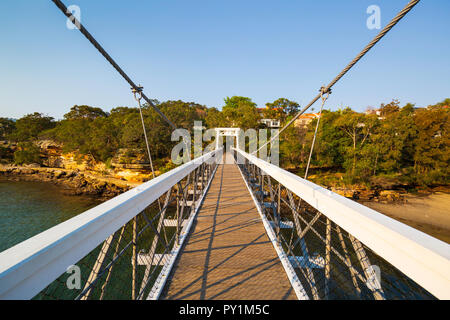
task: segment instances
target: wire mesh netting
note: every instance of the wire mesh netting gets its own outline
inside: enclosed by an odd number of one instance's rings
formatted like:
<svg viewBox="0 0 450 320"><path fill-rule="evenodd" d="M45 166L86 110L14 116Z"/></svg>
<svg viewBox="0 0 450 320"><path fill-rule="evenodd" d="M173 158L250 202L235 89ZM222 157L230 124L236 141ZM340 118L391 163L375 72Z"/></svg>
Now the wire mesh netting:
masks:
<svg viewBox="0 0 450 320"><path fill-rule="evenodd" d="M311 299L356 299L373 300L396 299L435 299L435 297L348 232L265 173L247 160L242 164L238 165L276 236L278 242L284 251L297 277L304 294ZM134 300L154 298L156 292L162 289L163 281L168 275L164 271L173 259L174 249L179 247L181 235L185 233L188 225L197 209L216 168L216 163L204 163L172 187L163 195L112 234L82 259L72 266L68 266L67 272L51 283L33 299L39 300L54 299L102 300L107 299L130 299Z"/></svg>
<svg viewBox="0 0 450 320"><path fill-rule="evenodd" d="M212 177L216 163L204 163L171 188L167 192L115 232L82 259L73 265L68 267L67 272L51 283L33 299L38 300L58 299L65 300L77 300L130 299L135 300L146 299L161 286L161 273L164 267L172 257L173 250L180 244L180 237L186 229L189 221L193 216L208 183Z"/></svg>
<svg viewBox="0 0 450 320"><path fill-rule="evenodd" d="M311 299L368 299L372 300L397 299L436 299L432 295L345 230L269 176L263 173L261 169L246 160L244 164L239 164L240 168L276 235L278 241L281 245L297 275L306 295Z"/></svg>

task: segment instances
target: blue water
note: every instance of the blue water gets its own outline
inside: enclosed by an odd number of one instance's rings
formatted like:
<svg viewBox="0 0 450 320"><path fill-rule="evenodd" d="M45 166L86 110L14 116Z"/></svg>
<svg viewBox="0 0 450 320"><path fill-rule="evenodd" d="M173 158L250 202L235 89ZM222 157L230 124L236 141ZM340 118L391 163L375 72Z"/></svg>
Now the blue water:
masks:
<svg viewBox="0 0 450 320"><path fill-rule="evenodd" d="M25 240L73 217L99 204L98 200L88 197L66 195L61 188L50 183L32 182L17 182L5 181L0 179L0 252L5 250Z"/></svg>

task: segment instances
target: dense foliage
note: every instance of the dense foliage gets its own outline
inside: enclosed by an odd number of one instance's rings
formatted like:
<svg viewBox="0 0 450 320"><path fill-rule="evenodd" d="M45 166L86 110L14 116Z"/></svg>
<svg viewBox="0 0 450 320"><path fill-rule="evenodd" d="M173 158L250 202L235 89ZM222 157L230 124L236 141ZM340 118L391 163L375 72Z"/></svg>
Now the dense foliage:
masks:
<svg viewBox="0 0 450 320"><path fill-rule="evenodd" d="M33 164L40 164L41 160L40 159L40 148L31 142L21 142L18 146L17 150L14 154L14 162L19 165L35 163Z"/></svg>
<svg viewBox="0 0 450 320"><path fill-rule="evenodd" d="M15 127L15 122L11 119L4 118L0 118L0 140L6 140L9 135L14 131Z"/></svg>
<svg viewBox="0 0 450 320"><path fill-rule="evenodd" d="M40 133L44 131L54 127L55 125L54 118L46 116L40 113L35 112L35 113L27 115L20 119L15 122L15 127L11 134L8 135L9 139L16 142L33 141L38 139Z"/></svg>
<svg viewBox="0 0 450 320"><path fill-rule="evenodd" d="M332 168L345 173L350 182L369 182L373 176L395 177L400 183L419 184L448 184L450 179L449 161L450 149L450 140L449 131L450 127L449 110L450 101L448 99L442 103L424 108L415 108L410 104L400 107L398 101L393 101L386 105L382 105L378 114L357 113L348 108L334 112L326 111L322 118L313 163L316 167L327 168ZM305 146L309 149L315 120L308 129Z"/></svg>
<svg viewBox="0 0 450 320"><path fill-rule="evenodd" d="M74 151L91 155L97 160L106 161L114 156L115 152L121 148L145 148L145 143L139 109L135 108L119 107L112 109L110 113L105 113L100 109L87 106L74 106L69 113L65 115L63 120L58 122L55 128L43 132L41 137L55 140L63 143L65 152ZM145 106L142 111L147 130L147 134L154 158L161 158L168 157L173 146L171 142L171 129L151 107ZM158 108L180 128L189 129L195 120L203 120L206 107L193 103L188 103L180 101L169 101L158 104Z"/></svg>
<svg viewBox="0 0 450 320"><path fill-rule="evenodd" d="M449 182L449 125L449 112L450 98L428 108L415 108L411 103L401 107L397 100L382 106L375 112L358 113L349 108L336 111L325 110L321 119L317 142L312 161L313 171L320 169L345 173L345 178L352 182L367 182L375 176L393 176L408 183L431 184ZM139 109L126 107L118 107L108 112L89 106L75 106L59 121L39 113L30 114L16 121L0 117L0 140L8 140L19 143L15 156L15 163L38 162L38 149L31 143L41 139L51 139L62 143L66 152L72 151L93 156L96 160L108 162L120 148L145 149L145 144ZM264 128L260 121L261 117L281 120L282 124L288 122L301 109L297 103L283 98L267 104L265 110L259 110L249 97L226 97L221 110L189 102L178 101L154 102L177 127L192 130L194 120L203 121L207 128L221 127ZM305 168L317 119L305 126L292 126L282 134L280 145L282 167L300 170ZM145 106L142 110L152 151L156 159L168 159L175 142L171 142L171 129L150 106Z"/></svg>

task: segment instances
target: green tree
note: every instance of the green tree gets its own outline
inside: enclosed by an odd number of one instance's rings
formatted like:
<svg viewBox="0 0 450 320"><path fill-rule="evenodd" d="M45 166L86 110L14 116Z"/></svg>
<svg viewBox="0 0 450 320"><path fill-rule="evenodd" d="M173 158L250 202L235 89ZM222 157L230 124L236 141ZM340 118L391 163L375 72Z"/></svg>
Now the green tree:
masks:
<svg viewBox="0 0 450 320"><path fill-rule="evenodd" d="M285 98L279 98L273 102L265 104L268 108L264 110L264 116L267 118L272 118L279 119L283 124L289 116L293 116L299 112L300 106L297 102L291 101Z"/></svg>
<svg viewBox="0 0 450 320"><path fill-rule="evenodd" d="M302 127L291 126L284 131L282 139L280 139L280 159L282 167L286 168L291 167L296 168L305 163L306 157L306 145L305 143L306 129Z"/></svg>
<svg viewBox="0 0 450 320"><path fill-rule="evenodd" d="M18 142L30 141L37 140L40 134L44 131L53 128L56 124L53 118L36 112L25 116L16 121L16 126L13 132L8 136L12 140Z"/></svg>
<svg viewBox="0 0 450 320"><path fill-rule="evenodd" d="M347 146L344 165L348 173L350 170L352 177L357 177L361 173L366 177L370 169L367 165L370 161L367 161L366 156L368 154L362 151L374 128L378 123L378 118L374 115L367 115L355 112L348 108L345 109L340 117L336 119L335 126L344 132L350 140L350 142Z"/></svg>
<svg viewBox="0 0 450 320"><path fill-rule="evenodd" d="M15 127L15 123L13 120L6 118L0 118L0 140L6 140L9 135L13 132L16 126Z"/></svg>
<svg viewBox="0 0 450 320"><path fill-rule="evenodd" d="M212 108L208 109L205 121L208 128L217 128L230 126L229 125L223 113L216 108Z"/></svg>
<svg viewBox="0 0 450 320"><path fill-rule="evenodd" d="M400 102L399 101L394 99L393 101L388 104L381 104L380 110L379 110L382 117L400 111L400 107L399 106Z"/></svg>
<svg viewBox="0 0 450 320"><path fill-rule="evenodd" d="M433 180L445 181L448 182L449 176L450 138L449 134L450 124L449 114L450 112L448 108L438 106L426 109L421 109L417 110L414 116L414 121L418 131L416 142L416 148L414 156L415 166L415 170L422 178L421 180L425 182ZM429 176L427 180L427 175Z"/></svg>
<svg viewBox="0 0 450 320"><path fill-rule="evenodd" d="M376 174L378 170L389 173L398 172L401 168L413 165L414 145L414 141L417 131L413 117L414 108L412 104L408 104L404 107L400 109L399 102L394 100L390 104L382 105L381 112L382 119L379 124L375 129L371 137L372 151L375 155L373 174Z"/></svg>
<svg viewBox="0 0 450 320"><path fill-rule="evenodd" d="M93 120L99 117L106 117L109 115L100 108L84 105L80 106L76 105L71 108L71 111L64 115L64 118L68 120L81 119Z"/></svg>
<svg viewBox="0 0 450 320"><path fill-rule="evenodd" d="M68 152L77 151L82 154L92 156L97 160L105 160L112 156L113 152L117 147L118 134L113 125L109 121L108 114L99 108L87 106L74 106L68 113L64 115L64 120L58 122L56 127L43 133L43 137L49 137L64 144L63 151Z"/></svg>
<svg viewBox="0 0 450 320"><path fill-rule="evenodd" d="M152 155L159 158L164 158L169 157L172 149L175 143L171 141L171 135L173 130L157 113L153 108L145 105L143 109L143 114ZM207 113L205 106L191 102L186 102L179 100L177 101L168 101L160 103L158 107L175 125L176 127L191 130L195 120L204 121ZM121 144L125 146L132 146L143 149L146 147L145 140L139 113L139 112L130 116L127 121L127 126L122 129L121 136Z"/></svg>
<svg viewBox="0 0 450 320"><path fill-rule="evenodd" d="M260 116L256 109L256 105L250 98L238 96L231 97L227 97L224 101L225 101L225 106L223 106L222 111L227 122L233 127L238 127L242 129L256 128L260 126L259 125Z"/></svg>
<svg viewBox="0 0 450 320"><path fill-rule="evenodd" d="M18 144L18 147L14 154L14 160L15 164L19 165L28 164L41 164L40 152L40 148L33 143L31 142L22 142Z"/></svg>
<svg viewBox="0 0 450 320"><path fill-rule="evenodd" d="M176 101L168 101L164 102L159 105L160 108L172 122L174 122L178 128L192 129L195 120L204 121L206 113L207 112L203 112L205 108L204 106L193 102L186 102L180 100Z"/></svg>
<svg viewBox="0 0 450 320"><path fill-rule="evenodd" d="M90 128L89 153L93 155L95 158L105 162L109 159L112 158L119 147L120 140L119 139L120 127L114 125L114 123L108 118L99 117L94 120L91 124Z"/></svg>
<svg viewBox="0 0 450 320"><path fill-rule="evenodd" d="M336 126L338 120L341 116L341 112L324 110L322 114L321 122L317 138L315 149L313 156L313 164L337 169L338 170L343 169L346 152L346 148L348 147L348 136L341 128ZM308 127L308 138L306 141L308 150L310 149L317 120L313 120Z"/></svg>
<svg viewBox="0 0 450 320"><path fill-rule="evenodd" d="M450 98L448 98L446 99L441 102L440 102L433 106L432 107L438 108L443 107L450 108Z"/></svg>

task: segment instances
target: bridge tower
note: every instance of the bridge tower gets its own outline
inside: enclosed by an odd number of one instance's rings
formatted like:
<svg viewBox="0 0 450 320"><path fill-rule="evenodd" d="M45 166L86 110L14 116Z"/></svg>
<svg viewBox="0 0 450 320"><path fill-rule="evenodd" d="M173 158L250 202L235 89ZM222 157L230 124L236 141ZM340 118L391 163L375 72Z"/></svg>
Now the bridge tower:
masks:
<svg viewBox="0 0 450 320"><path fill-rule="evenodd" d="M239 149L239 138L241 130L240 128L215 128L216 132L216 150L220 148L222 143L223 146L223 141L221 137L236 137L236 143L235 147Z"/></svg>

